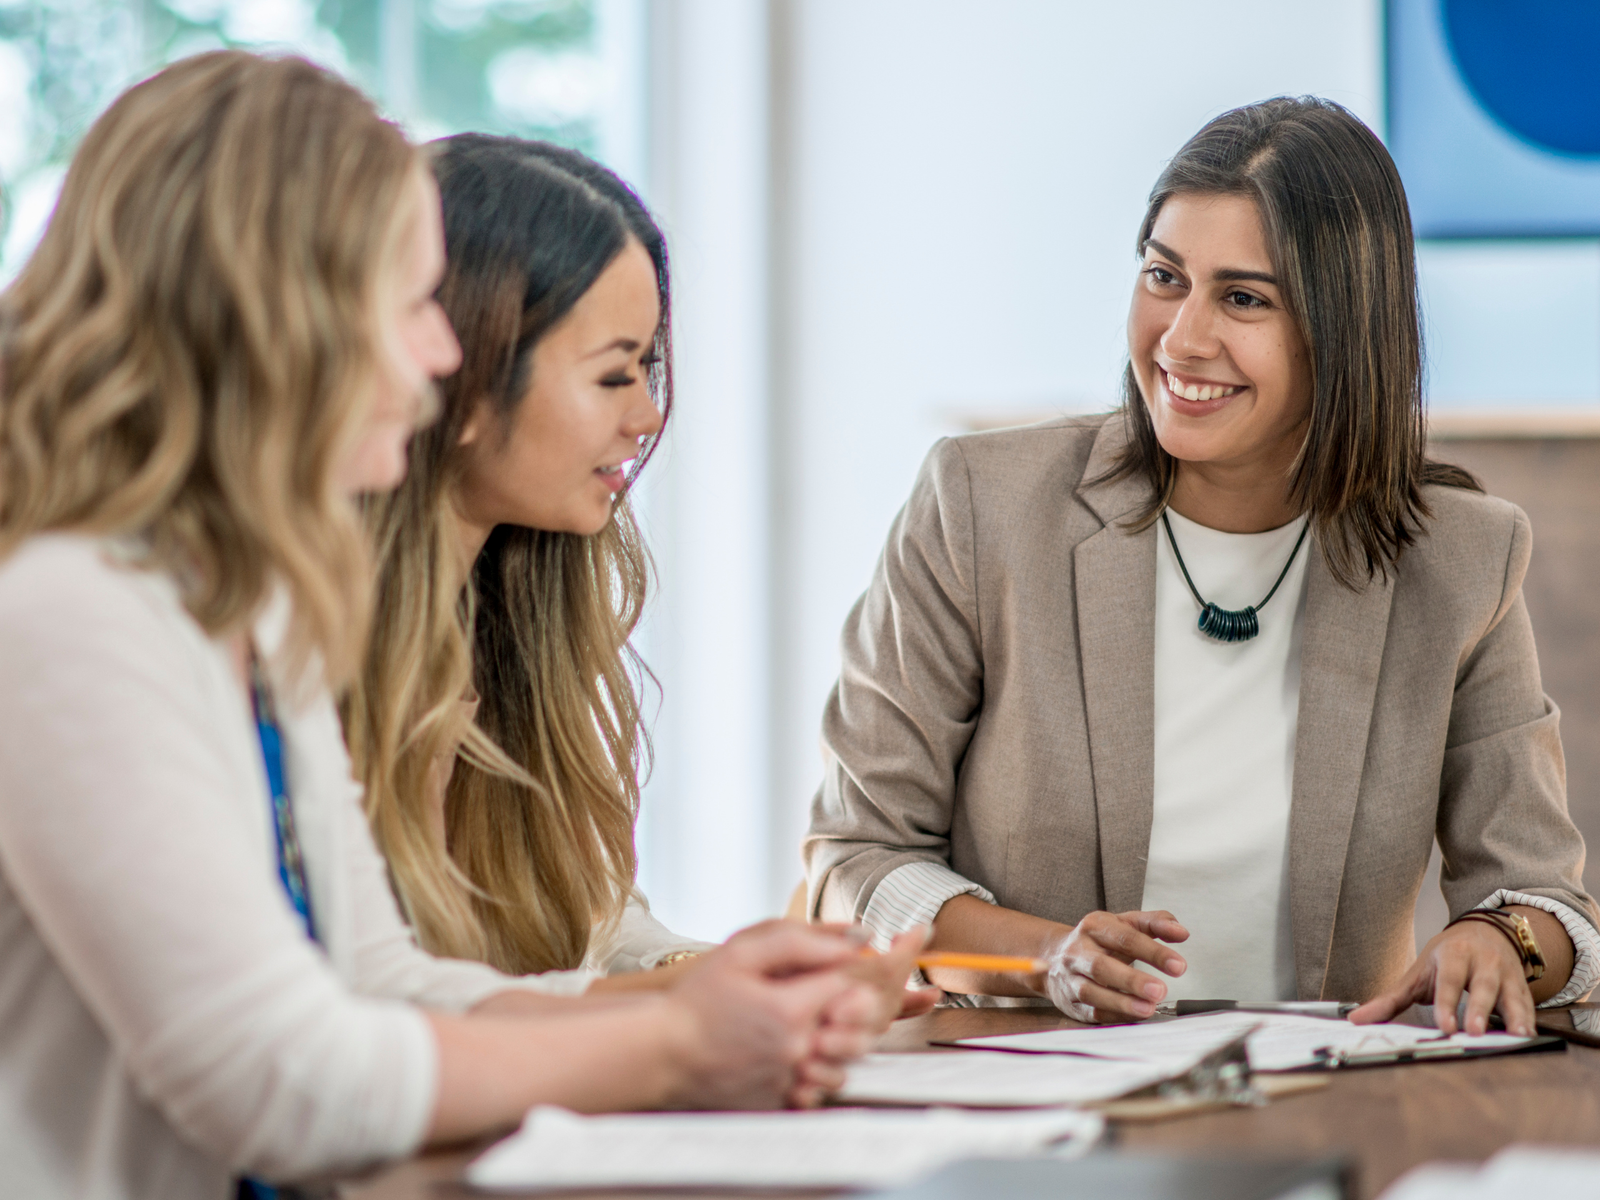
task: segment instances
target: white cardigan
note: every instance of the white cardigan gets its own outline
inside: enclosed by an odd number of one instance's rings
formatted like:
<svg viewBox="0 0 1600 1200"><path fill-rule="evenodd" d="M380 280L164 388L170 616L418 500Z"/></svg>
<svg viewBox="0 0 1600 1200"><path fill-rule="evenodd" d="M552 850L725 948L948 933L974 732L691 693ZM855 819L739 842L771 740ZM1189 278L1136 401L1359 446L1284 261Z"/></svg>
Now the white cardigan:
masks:
<svg viewBox="0 0 1600 1200"><path fill-rule="evenodd" d="M307 941L278 880L265 773L249 705L224 652L189 616L169 578L117 565L114 545L72 535L33 538L0 565L0 1196L228 1200L237 1173L290 1181L340 1172L417 1149L431 1116L437 1075L436 1045L417 1005L457 1012L506 987L577 993L593 976L584 970L513 981L480 964L433 959L416 948L398 913L358 802L334 709L325 694L299 711L280 698L287 770L322 948ZM282 622L262 621L256 636L269 660Z"/></svg>

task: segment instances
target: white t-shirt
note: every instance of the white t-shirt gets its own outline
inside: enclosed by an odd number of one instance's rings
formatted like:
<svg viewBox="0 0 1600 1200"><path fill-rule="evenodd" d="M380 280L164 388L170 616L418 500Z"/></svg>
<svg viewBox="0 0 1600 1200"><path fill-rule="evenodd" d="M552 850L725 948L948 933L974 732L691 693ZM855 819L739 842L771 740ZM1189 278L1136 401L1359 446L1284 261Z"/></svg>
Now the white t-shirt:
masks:
<svg viewBox="0 0 1600 1200"><path fill-rule="evenodd" d="M1302 546L1280 587L1259 615L1260 634L1249 641L1223 643L1198 630L1200 608L1185 582L1164 529L1158 528L1154 646L1154 806L1142 909L1168 909L1190 930L1190 940L1178 947L1189 964L1185 975L1169 981L1169 999L1292 1000L1296 995L1288 884L1288 842L1309 542ZM1263 534L1232 534L1205 527L1169 511L1171 528L1195 586L1206 600L1231 610L1259 603L1280 575L1305 524L1304 518Z"/></svg>

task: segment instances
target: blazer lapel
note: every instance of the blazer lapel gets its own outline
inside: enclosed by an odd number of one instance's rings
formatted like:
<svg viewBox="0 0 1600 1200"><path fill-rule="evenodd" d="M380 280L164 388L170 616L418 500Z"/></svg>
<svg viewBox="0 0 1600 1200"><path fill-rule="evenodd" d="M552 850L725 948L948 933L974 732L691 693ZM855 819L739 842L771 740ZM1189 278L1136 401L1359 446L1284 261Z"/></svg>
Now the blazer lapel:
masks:
<svg viewBox="0 0 1600 1200"><path fill-rule="evenodd" d="M1153 754L1155 551L1153 527L1134 534L1122 523L1150 497L1143 480L1124 479L1112 484L1085 484L1078 495L1106 526L1078 544L1074 552L1076 614L1098 826L1103 905L1112 912L1138 909L1142 901L1153 811ZM1092 481L1112 465L1124 441L1122 422L1113 416L1098 437L1084 477Z"/></svg>
<svg viewBox="0 0 1600 1200"><path fill-rule="evenodd" d="M1337 582L1318 552L1309 562L1289 835L1290 900L1298 991L1302 999L1320 999L1328 969L1348 845L1358 799L1393 590L1393 570L1356 593Z"/></svg>

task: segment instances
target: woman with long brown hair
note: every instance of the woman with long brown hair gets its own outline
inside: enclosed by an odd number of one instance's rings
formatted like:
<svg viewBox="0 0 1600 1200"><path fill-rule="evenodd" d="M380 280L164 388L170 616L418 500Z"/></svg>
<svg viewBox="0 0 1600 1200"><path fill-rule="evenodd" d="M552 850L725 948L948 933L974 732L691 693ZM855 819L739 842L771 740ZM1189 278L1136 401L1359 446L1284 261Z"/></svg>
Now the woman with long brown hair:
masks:
<svg viewBox="0 0 1600 1200"><path fill-rule="evenodd" d="M610 967L635 876L634 825L645 753L630 636L642 609L650 565L624 487L647 460L670 407L670 295L664 239L642 205L616 177L577 153L546 144L468 134L437 144L433 159L446 217L447 272L439 298L464 344L463 366L441 384L442 416L413 443L411 472L403 487L368 504L379 561L377 620L366 666L346 705L346 731L377 839L422 946L521 973ZM662 932L626 965L654 965L650 954L701 946ZM653 924L642 910L629 923Z"/></svg>
<svg viewBox="0 0 1600 1200"><path fill-rule="evenodd" d="M852 941L792 926L757 931L714 953L666 993L596 1002L545 997L480 964L433 959L416 948L396 909L352 781L330 695L358 670L369 613L370 563L353 497L398 483L413 427L431 411L430 378L454 370L460 350L433 296L444 265L437 190L413 146L352 87L306 62L221 53L190 58L128 91L88 131L40 246L2 302L0 429L0 980L0 1192L8 1196L211 1198L274 1192L272 1184L322 1178L418 1148L511 1126L536 1102L586 1109L808 1103L839 1078L838 1058L860 1051L872 998L839 969L860 957Z"/></svg>
<svg viewBox="0 0 1600 1200"><path fill-rule="evenodd" d="M410 476L401 488L368 504L379 561L378 614L365 667L345 706L346 731L376 836L421 944L437 953L479 959L510 972L547 972L544 986L578 990L608 971L597 987L666 986L676 972L656 969L663 959L709 949L656 923L635 886L634 826L648 748L638 691L644 671L628 642L644 604L650 564L628 497L671 412L670 277L665 239L643 204L616 175L579 153L544 143L466 133L438 143L433 163L443 199L448 265L439 298L463 343L463 366L441 384L442 417L415 439ZM903 974L879 976L890 1016L900 1011ZM932 1002L926 995L905 1001L913 1012Z"/></svg>
<svg viewBox="0 0 1600 1200"><path fill-rule="evenodd" d="M1521 583L1531 553L1528 520L1512 505L1484 495L1467 472L1426 458L1415 262L1406 194L1381 141L1345 109L1321 100L1280 98L1220 115L1180 149L1155 184L1140 230L1121 413L946 440L933 450L867 591L845 625L843 673L823 721L828 764L806 845L811 902L829 917L859 917L883 935L936 918L934 947L1024 953L1049 960L1049 970L1021 979L942 971L933 980L957 995L1052 1003L1087 1020L1146 1018L1166 999L1368 1001L1355 1020L1382 1020L1412 1002L1435 1004L1441 1029L1454 1032L1460 995L1471 995L1464 1027L1480 1034L1496 1009L1514 1032L1532 1033L1535 1005L1578 998L1600 978L1595 904L1582 888L1583 842L1567 815L1556 709L1544 695ZM1416 953L1412 910L1436 838L1453 923Z"/></svg>

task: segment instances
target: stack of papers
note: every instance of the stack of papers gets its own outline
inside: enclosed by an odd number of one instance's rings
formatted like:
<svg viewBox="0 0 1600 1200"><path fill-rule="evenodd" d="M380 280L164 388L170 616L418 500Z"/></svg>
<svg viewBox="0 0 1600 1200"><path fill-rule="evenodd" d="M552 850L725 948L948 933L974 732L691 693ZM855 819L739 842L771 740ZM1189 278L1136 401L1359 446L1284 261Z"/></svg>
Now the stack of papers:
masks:
<svg viewBox="0 0 1600 1200"><path fill-rule="evenodd" d="M1600 1153L1547 1148L1511 1147L1499 1153L1484 1166L1432 1164L1412 1170L1384 1192L1380 1200L1525 1200L1529 1195L1566 1198L1590 1197L1600 1191Z"/></svg>
<svg viewBox="0 0 1600 1200"><path fill-rule="evenodd" d="M1437 1030L1401 1024L1354 1025L1349 1022L1302 1016L1238 1012L1223 1012L1147 1024L1055 1030L1026 1034L964 1039L959 1046L1047 1054L1084 1055L1161 1067L1175 1073L1185 1071L1204 1055L1254 1027L1246 1046L1253 1071L1284 1071L1319 1066L1330 1058L1364 1056L1405 1049L1459 1047L1465 1050L1503 1050L1522 1045L1531 1040L1497 1032L1477 1037L1461 1034L1445 1039Z"/></svg>
<svg viewBox="0 0 1600 1200"><path fill-rule="evenodd" d="M1165 1064L1063 1055L1031 1055L975 1050L965 1051L869 1055L849 1067L847 1083L838 1095L843 1102L916 1105L933 1104L987 1108L1081 1105L1117 1098L1184 1072L1193 1063L1174 1069Z"/></svg>
<svg viewBox="0 0 1600 1200"><path fill-rule="evenodd" d="M513 1191L594 1188L861 1188L899 1186L957 1160L971 1157L1012 1158L1046 1154L1073 1158L1093 1147L1104 1128L1098 1115L1068 1110L1020 1113L985 1113L938 1109L919 1111L836 1109L813 1112L649 1114L581 1116L557 1107L532 1109L519 1132L491 1148L468 1167L467 1182L480 1189ZM966 1057L961 1055L907 1055L911 1057Z"/></svg>

